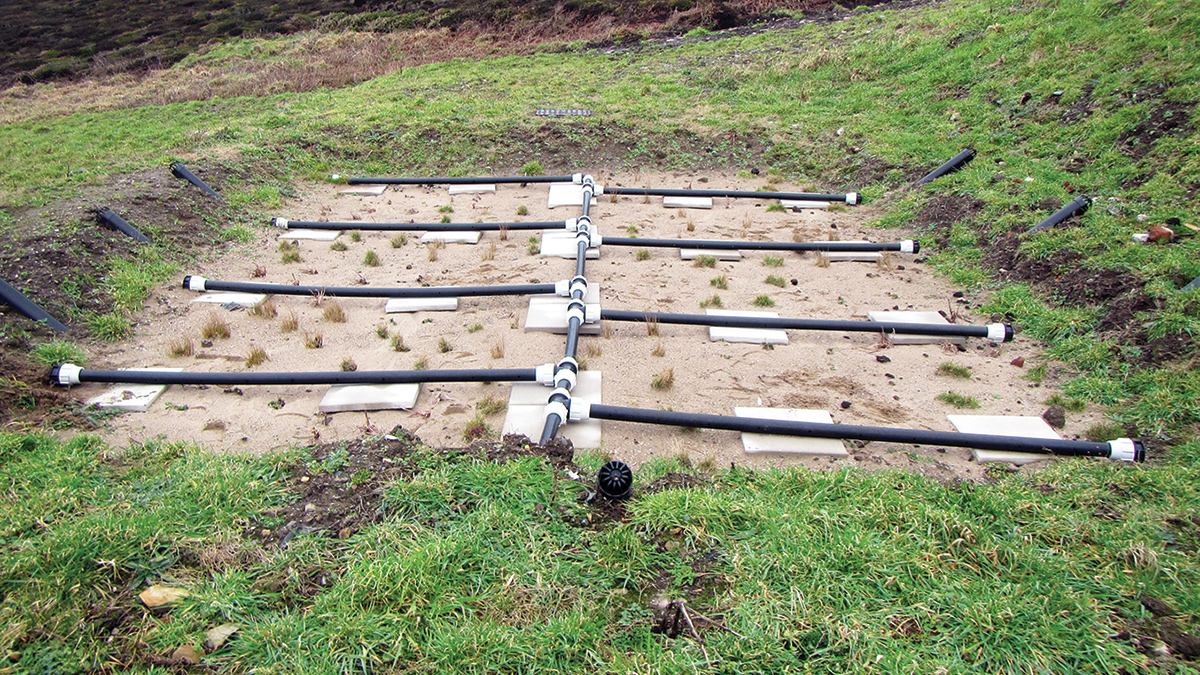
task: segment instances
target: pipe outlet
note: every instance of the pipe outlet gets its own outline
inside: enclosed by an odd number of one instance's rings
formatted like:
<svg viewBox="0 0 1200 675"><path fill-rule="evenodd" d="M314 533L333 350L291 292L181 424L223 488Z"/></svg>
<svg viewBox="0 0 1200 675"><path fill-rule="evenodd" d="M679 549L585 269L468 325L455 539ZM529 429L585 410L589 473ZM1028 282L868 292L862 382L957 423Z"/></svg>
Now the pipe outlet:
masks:
<svg viewBox="0 0 1200 675"><path fill-rule="evenodd" d="M58 384L65 386L77 385L81 383L80 374L82 371L82 367L73 364L65 363L54 368L51 372L51 377L57 380Z"/></svg>
<svg viewBox="0 0 1200 675"><path fill-rule="evenodd" d="M854 192L850 192L845 195L846 200L845 203L849 205L855 205L860 203L860 198L859 194Z"/></svg>
<svg viewBox="0 0 1200 675"><path fill-rule="evenodd" d="M289 225L289 219L280 217L276 217L271 219L271 224L277 227L284 229L288 229Z"/></svg>
<svg viewBox="0 0 1200 675"><path fill-rule="evenodd" d="M1114 460L1130 462L1145 462L1145 449L1143 444L1139 441L1127 438L1120 438L1109 442L1110 450L1109 458Z"/></svg>
<svg viewBox="0 0 1200 675"><path fill-rule="evenodd" d="M184 278L184 287L189 290L196 292L205 292L207 279L205 277L197 275L190 275Z"/></svg>
<svg viewBox="0 0 1200 675"><path fill-rule="evenodd" d="M535 381L540 384L550 386L554 385L554 379L555 365L551 363L547 363L535 367Z"/></svg>

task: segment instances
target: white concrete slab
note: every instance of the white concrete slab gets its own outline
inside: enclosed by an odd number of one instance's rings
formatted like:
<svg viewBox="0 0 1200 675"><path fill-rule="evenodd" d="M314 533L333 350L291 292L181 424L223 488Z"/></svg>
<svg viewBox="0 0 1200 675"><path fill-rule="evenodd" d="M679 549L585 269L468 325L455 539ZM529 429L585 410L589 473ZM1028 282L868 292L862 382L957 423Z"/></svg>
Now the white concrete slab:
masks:
<svg viewBox="0 0 1200 675"><path fill-rule="evenodd" d="M568 323L566 312L570 299L556 296L531 296L524 326L525 332L546 332L554 334L566 334L568 330ZM598 335L601 331L601 322L583 324L580 329L580 335ZM594 304L589 310L598 314L600 308Z"/></svg>
<svg viewBox="0 0 1200 675"><path fill-rule="evenodd" d="M668 196L663 197L662 206L667 208L713 209L713 201L711 197L685 197L677 196L673 197Z"/></svg>
<svg viewBox="0 0 1200 675"><path fill-rule="evenodd" d="M327 413L354 411L363 411L409 409L414 407L420 392L420 384L375 384L353 385L334 385L329 388L319 404L319 411Z"/></svg>
<svg viewBox="0 0 1200 675"><path fill-rule="evenodd" d="M388 185L362 185L352 186L345 189L339 190L338 194L357 196L376 196L380 195L387 189Z"/></svg>
<svg viewBox="0 0 1200 675"><path fill-rule="evenodd" d="M387 301L385 307L385 313L410 313L424 311L454 311L458 309L459 300L456 296L447 298L392 298Z"/></svg>
<svg viewBox="0 0 1200 675"><path fill-rule="evenodd" d="M474 194L494 194L497 189L495 184L460 184L458 185L452 185L448 186L448 195Z"/></svg>
<svg viewBox="0 0 1200 675"><path fill-rule="evenodd" d="M680 249L680 256L682 260L694 260L701 256L710 256L722 261L740 261L743 257L739 251L733 250L693 249Z"/></svg>
<svg viewBox="0 0 1200 675"><path fill-rule="evenodd" d="M785 345L789 343L786 331L781 329L737 328L710 326L709 335L711 341L723 341L735 343L768 344L781 344ZM708 309L705 314L713 316L726 316L768 318L778 318L778 314L774 312L729 310L716 310Z"/></svg>
<svg viewBox="0 0 1200 675"><path fill-rule="evenodd" d="M869 311L867 315L868 321L877 322L912 323L925 323L939 325L949 325L948 321L937 312L933 311ZM960 344L965 344L966 338L958 336L943 336L912 334L901 335L897 334L891 336L893 345L939 344L945 342Z"/></svg>
<svg viewBox="0 0 1200 675"><path fill-rule="evenodd" d="M575 260L578 254L578 246L576 240L576 233L556 230L543 231L541 239L540 257L554 257ZM600 248L588 248L584 259L598 259L600 255Z"/></svg>
<svg viewBox="0 0 1200 675"><path fill-rule="evenodd" d="M583 199L583 186L572 183L550 183L548 193L548 208L552 209L562 206L569 206L582 207ZM594 206L598 204L597 200L594 196L590 205Z"/></svg>
<svg viewBox="0 0 1200 675"><path fill-rule="evenodd" d="M88 400L86 404L105 409L115 409L133 412L146 412L151 405L156 401L169 385L138 384L119 384L104 393ZM182 372L183 368L152 367L154 368L136 368L130 370L160 372Z"/></svg>
<svg viewBox="0 0 1200 675"><path fill-rule="evenodd" d="M439 231L435 232L427 232L422 235L420 239L421 243L428 243L438 241L445 243L470 244L478 244L482 233L479 231Z"/></svg>
<svg viewBox="0 0 1200 675"><path fill-rule="evenodd" d="M797 200L780 200L781 205L786 209L796 211L804 209L827 209L830 203L825 201Z"/></svg>
<svg viewBox="0 0 1200 675"><path fill-rule="evenodd" d="M301 240L324 241L332 241L337 239L343 231L339 230L323 230L301 229L285 230L277 236L277 240Z"/></svg>
<svg viewBox="0 0 1200 675"><path fill-rule="evenodd" d="M833 439L789 436L743 432L741 436L745 452L749 454L770 453L800 455L816 455L845 456L849 454L841 440ZM735 407L734 413L737 417L833 424L833 420L828 411L812 409L782 409L758 407Z"/></svg>
<svg viewBox="0 0 1200 675"><path fill-rule="evenodd" d="M534 383L513 383L507 413L502 429L502 434L518 433L526 435L536 442L540 437L545 422L544 409L553 388ZM575 448L600 448L602 440L601 420L590 419L582 422L570 422L560 427L559 435L570 440ZM572 391L572 396L590 404L602 404L602 380L601 371L584 371L578 373L578 381Z"/></svg>
<svg viewBox="0 0 1200 675"><path fill-rule="evenodd" d="M877 262L883 259L883 254L880 252L840 252L827 251L823 252L819 252L818 256L830 262L844 262L848 261L865 262ZM847 243L869 243L864 240L848 240Z"/></svg>
<svg viewBox="0 0 1200 675"><path fill-rule="evenodd" d="M266 300L266 294L243 293L237 292L206 292L192 299L191 303L203 303L224 305L230 303L234 303L243 307L248 308L252 307Z"/></svg>
<svg viewBox="0 0 1200 675"><path fill-rule="evenodd" d="M1061 438L1053 428L1041 417L1031 416L951 415L946 416L959 433L1011 436L1057 440ZM971 449L974 461L982 463L987 462L1009 463L1021 465L1053 458L1053 455Z"/></svg>

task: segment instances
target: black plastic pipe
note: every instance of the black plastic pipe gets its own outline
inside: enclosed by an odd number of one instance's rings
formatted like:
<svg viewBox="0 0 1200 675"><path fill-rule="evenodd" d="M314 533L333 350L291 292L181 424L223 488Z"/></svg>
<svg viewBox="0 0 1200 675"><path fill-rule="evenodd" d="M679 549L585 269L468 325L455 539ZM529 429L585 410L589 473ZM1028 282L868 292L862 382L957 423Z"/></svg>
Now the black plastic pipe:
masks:
<svg viewBox="0 0 1200 675"><path fill-rule="evenodd" d="M537 382L536 369L393 370L386 371L276 372L174 372L131 370L100 370L82 369L72 364L62 364L51 369L50 376L51 381L64 386L82 383L112 383L135 384L236 386L249 385L328 385L351 384L391 384L437 382Z"/></svg>
<svg viewBox="0 0 1200 675"><path fill-rule="evenodd" d="M188 181L212 197L223 202L225 201L223 197L181 163L175 162L171 164L171 170L174 175Z"/></svg>
<svg viewBox="0 0 1200 675"><path fill-rule="evenodd" d="M1043 439L853 425L774 420L632 408L592 404L588 416L595 419L794 436L959 447L987 450L1074 456L1100 457L1142 462L1145 458L1145 449L1140 441L1124 439L1107 443L1054 439Z"/></svg>
<svg viewBox="0 0 1200 675"><path fill-rule="evenodd" d="M600 320L729 327L884 333L989 338L995 341L1010 342L1014 337L1014 328L1007 324L994 324L987 326L859 321L727 316L692 314L678 314L616 310L601 310Z"/></svg>
<svg viewBox="0 0 1200 675"><path fill-rule="evenodd" d="M302 221L274 218L270 221L272 225L288 229L329 230L394 231L490 231L509 230L513 231L530 230L564 229L566 225L565 221L543 221L500 223L387 223Z"/></svg>
<svg viewBox="0 0 1200 675"><path fill-rule="evenodd" d="M603 194L636 196L695 197L712 197L792 200L843 202L852 205L860 202L858 193L834 194L772 192L723 190L640 188L612 187L604 186Z"/></svg>
<svg viewBox="0 0 1200 675"><path fill-rule="evenodd" d="M1074 200L1037 225L1028 230L1029 233L1045 230L1053 227L1076 215L1080 215L1087 211L1092 204L1092 199L1085 195Z"/></svg>
<svg viewBox="0 0 1200 675"><path fill-rule="evenodd" d="M917 185L926 184L946 175L955 172L959 170L974 159L976 152L973 148L968 147L940 166L916 182Z"/></svg>
<svg viewBox="0 0 1200 675"><path fill-rule="evenodd" d="M0 278L0 298L23 315L38 323L42 323L57 332L67 332L68 328L5 281Z"/></svg>
<svg viewBox="0 0 1200 675"><path fill-rule="evenodd" d="M723 250L765 250L798 251L861 252L898 251L917 253L920 249L919 242L909 241L894 243L848 242L835 241L823 242L772 242L716 240L651 239L637 238L603 237L602 245L661 248L689 248Z"/></svg>
<svg viewBox="0 0 1200 675"><path fill-rule="evenodd" d="M362 184L422 185L447 184L477 184L573 182L574 176L519 176L517 177L349 177L346 182L351 185Z"/></svg>
<svg viewBox="0 0 1200 675"><path fill-rule="evenodd" d="M151 243L151 240L139 231L128 222L109 208L105 207L97 212L97 216L116 229L137 241L143 243Z"/></svg>
<svg viewBox="0 0 1200 675"><path fill-rule="evenodd" d="M182 287L189 290L257 293L283 295L376 298L420 298L498 296L555 294L556 284L538 284L474 286L412 287L399 287L385 288L306 286L248 282L237 282L214 280L189 275L183 279Z"/></svg>

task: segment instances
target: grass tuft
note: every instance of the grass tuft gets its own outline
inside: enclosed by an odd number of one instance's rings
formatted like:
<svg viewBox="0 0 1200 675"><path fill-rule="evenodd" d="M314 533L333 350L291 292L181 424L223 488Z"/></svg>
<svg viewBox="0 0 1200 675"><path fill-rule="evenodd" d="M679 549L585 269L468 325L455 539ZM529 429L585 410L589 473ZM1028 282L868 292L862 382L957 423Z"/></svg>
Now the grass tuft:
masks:
<svg viewBox="0 0 1200 675"><path fill-rule="evenodd" d="M391 347L394 352L408 352L410 349L405 343L403 336L399 334L396 334L391 337Z"/></svg>
<svg viewBox="0 0 1200 675"><path fill-rule="evenodd" d="M669 368L652 376L651 385L655 390L668 390L673 387L675 380L674 368Z"/></svg>
<svg viewBox="0 0 1200 675"><path fill-rule="evenodd" d="M728 290L729 287L727 275L721 275L710 279L710 285L721 290Z"/></svg>
<svg viewBox="0 0 1200 675"><path fill-rule="evenodd" d="M407 243L408 239L406 234L402 233L394 235L390 239L390 244L392 248L402 248Z"/></svg>
<svg viewBox="0 0 1200 675"><path fill-rule="evenodd" d="M348 321L348 316L343 306L336 300L326 303L322 311L322 315L325 321L333 323L344 323Z"/></svg>
<svg viewBox="0 0 1200 675"><path fill-rule="evenodd" d="M767 294L758 294L751 303L757 307L773 307L777 303Z"/></svg>
<svg viewBox="0 0 1200 675"><path fill-rule="evenodd" d="M781 277L777 275L769 275L764 281L764 283L782 288L786 286L786 281Z"/></svg>
<svg viewBox="0 0 1200 675"><path fill-rule="evenodd" d="M714 268L718 261L715 256L705 255L700 255L695 258L692 266L699 268Z"/></svg>
<svg viewBox="0 0 1200 675"><path fill-rule="evenodd" d="M382 264L378 255L374 250L368 250L364 255L363 265L370 267L377 267Z"/></svg>
<svg viewBox="0 0 1200 675"><path fill-rule="evenodd" d="M86 364L87 359L86 355L80 347L71 342L59 339L34 346L30 353L34 361L46 365L52 366L67 363L81 366Z"/></svg>
<svg viewBox="0 0 1200 675"><path fill-rule="evenodd" d="M194 341L190 338L178 338L170 341L168 345L168 354L172 357L179 358L186 357L190 357L194 355L195 348Z"/></svg>
<svg viewBox="0 0 1200 675"><path fill-rule="evenodd" d="M305 332L303 339L304 346L309 349L320 349L323 345L323 337L321 333L309 333Z"/></svg>
<svg viewBox="0 0 1200 675"><path fill-rule="evenodd" d="M264 300L254 305L248 312L250 315L266 319L274 319L278 313L278 308L274 296L268 295Z"/></svg>
<svg viewBox="0 0 1200 675"><path fill-rule="evenodd" d="M723 307L723 302L720 296L715 294L699 302L701 308L706 308L711 307L718 308Z"/></svg>
<svg viewBox="0 0 1200 675"><path fill-rule="evenodd" d="M962 379L972 379L971 368L957 365L951 362L942 362L937 369L937 374Z"/></svg>
<svg viewBox="0 0 1200 675"><path fill-rule="evenodd" d="M765 256L762 261L762 265L773 268L782 266L784 262L784 258L777 256Z"/></svg>
<svg viewBox="0 0 1200 675"><path fill-rule="evenodd" d="M935 399L941 401L960 409L977 409L981 407L979 401L974 397L953 392L948 391L937 395Z"/></svg>
<svg viewBox="0 0 1200 675"><path fill-rule="evenodd" d="M265 350L261 346L256 346L251 348L245 360L245 367L252 368L257 366L269 360L269 358Z"/></svg>
<svg viewBox="0 0 1200 675"><path fill-rule="evenodd" d="M202 337L209 340L220 339L226 339L230 337L231 331L228 321L214 312L210 312L205 322L201 328L201 333Z"/></svg>

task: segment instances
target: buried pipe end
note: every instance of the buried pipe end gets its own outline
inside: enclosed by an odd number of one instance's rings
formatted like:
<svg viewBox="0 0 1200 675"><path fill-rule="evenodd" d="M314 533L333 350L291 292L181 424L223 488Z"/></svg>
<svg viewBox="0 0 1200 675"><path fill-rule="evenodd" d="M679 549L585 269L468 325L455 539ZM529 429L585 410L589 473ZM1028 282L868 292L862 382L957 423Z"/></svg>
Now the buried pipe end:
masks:
<svg viewBox="0 0 1200 675"><path fill-rule="evenodd" d="M845 195L845 203L849 205L855 205L861 203L861 197L858 193L850 192Z"/></svg>
<svg viewBox="0 0 1200 675"><path fill-rule="evenodd" d="M1144 444L1140 441L1127 438L1120 438L1109 442L1110 451L1109 458L1114 460L1130 462L1144 462L1146 457Z"/></svg>
<svg viewBox="0 0 1200 675"><path fill-rule="evenodd" d="M287 218L275 217L271 219L271 225L284 229L288 229L290 221Z"/></svg>
<svg viewBox="0 0 1200 675"><path fill-rule="evenodd" d="M599 470L597 476L597 489L600 494L611 500L621 500L627 498L632 490L633 478L632 471L628 465L618 460L606 462Z"/></svg>
<svg viewBox="0 0 1200 675"><path fill-rule="evenodd" d="M913 240L904 240L900 242L900 252L905 253L916 253L919 249L919 243Z"/></svg>
<svg viewBox="0 0 1200 675"><path fill-rule="evenodd" d="M994 323L987 325L987 339L996 342L1011 342L1015 336L1015 332L1011 324Z"/></svg>
<svg viewBox="0 0 1200 675"><path fill-rule="evenodd" d="M189 275L184 278L182 285L184 289L199 292L205 292L207 279L205 277L197 275Z"/></svg>
<svg viewBox="0 0 1200 675"><path fill-rule="evenodd" d="M81 383L80 376L82 368L74 364L64 363L52 368L50 372L50 377L51 381L63 386L69 386Z"/></svg>

